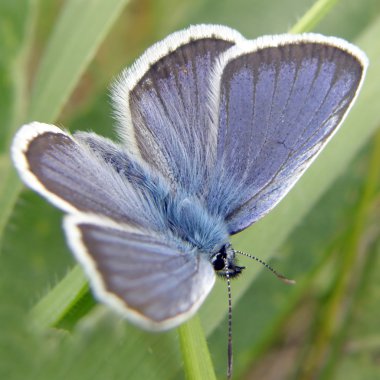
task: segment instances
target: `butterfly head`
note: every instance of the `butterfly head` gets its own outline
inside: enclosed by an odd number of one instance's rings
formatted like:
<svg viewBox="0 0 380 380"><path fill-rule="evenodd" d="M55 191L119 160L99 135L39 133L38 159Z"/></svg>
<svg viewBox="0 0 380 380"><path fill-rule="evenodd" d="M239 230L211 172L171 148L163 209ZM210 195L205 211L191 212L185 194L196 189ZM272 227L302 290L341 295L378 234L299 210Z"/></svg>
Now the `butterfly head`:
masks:
<svg viewBox="0 0 380 380"><path fill-rule="evenodd" d="M236 254L235 256L235 251L230 244L224 244L218 252L211 257L211 262L217 275L222 277L226 277L228 271L228 277L231 278L238 277L236 276L240 275L245 267L237 265Z"/></svg>

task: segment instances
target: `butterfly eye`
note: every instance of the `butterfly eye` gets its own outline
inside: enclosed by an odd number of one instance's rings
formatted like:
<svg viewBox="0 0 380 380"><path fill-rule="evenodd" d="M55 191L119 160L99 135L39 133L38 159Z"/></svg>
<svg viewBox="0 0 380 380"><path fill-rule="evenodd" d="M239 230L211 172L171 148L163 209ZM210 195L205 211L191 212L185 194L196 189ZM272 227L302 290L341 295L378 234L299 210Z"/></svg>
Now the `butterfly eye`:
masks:
<svg viewBox="0 0 380 380"><path fill-rule="evenodd" d="M218 253L212 261L212 265L213 265L215 271L220 271L224 269L225 265L225 255L224 258L222 253Z"/></svg>

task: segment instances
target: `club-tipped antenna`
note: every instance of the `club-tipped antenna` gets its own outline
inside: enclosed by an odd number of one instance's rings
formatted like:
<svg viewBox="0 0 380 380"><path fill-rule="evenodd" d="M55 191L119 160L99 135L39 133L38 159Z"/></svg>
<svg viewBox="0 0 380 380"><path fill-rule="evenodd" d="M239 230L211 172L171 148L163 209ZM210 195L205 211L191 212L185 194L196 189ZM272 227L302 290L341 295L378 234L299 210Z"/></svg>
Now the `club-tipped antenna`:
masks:
<svg viewBox="0 0 380 380"><path fill-rule="evenodd" d="M228 349L227 356L228 354L227 365L227 379L229 380L232 378L233 364L233 360L232 337L232 306L231 285L230 278L227 259L225 257L224 261L225 267L225 274L227 282L228 300Z"/></svg>
<svg viewBox="0 0 380 380"><path fill-rule="evenodd" d="M235 250L235 253L237 253L245 256L257 261L270 271L279 279L285 283L288 284L294 285L296 282L297 281L289 279L283 275L281 274L280 274L265 262L257 257L246 253L241 251Z"/></svg>

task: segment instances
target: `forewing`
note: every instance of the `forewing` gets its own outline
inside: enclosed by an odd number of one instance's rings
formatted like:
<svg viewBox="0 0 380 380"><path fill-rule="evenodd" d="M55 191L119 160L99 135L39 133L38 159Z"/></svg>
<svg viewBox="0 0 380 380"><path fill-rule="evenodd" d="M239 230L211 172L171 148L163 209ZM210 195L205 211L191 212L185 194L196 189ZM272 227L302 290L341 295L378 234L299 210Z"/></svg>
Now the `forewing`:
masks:
<svg viewBox="0 0 380 380"><path fill-rule="evenodd" d="M208 201L209 209L225 215L230 233L236 233L260 218L276 205L292 187L339 126L357 94L363 79L367 63L366 57L359 49L339 39L308 34L299 36L287 35L263 38L229 50L223 57L215 75L215 81L220 78L219 92L215 97L214 109L218 116L218 128L217 162Z"/></svg>
<svg viewBox="0 0 380 380"><path fill-rule="evenodd" d="M72 213L81 212L93 213L106 216L115 220L135 224L149 225L149 219L153 223L157 220L157 216L150 213L156 213L149 204L149 197L141 196L138 186L122 174L121 167L126 172L134 174L128 157L117 151L116 147L112 150L108 141L101 142L101 138L93 139L93 145L83 143L85 138L77 139L53 125L38 123L32 123L22 127L15 137L12 147L12 157L15 165L24 182L62 210ZM145 185L150 186L147 178Z"/></svg>
<svg viewBox="0 0 380 380"><path fill-rule="evenodd" d="M196 193L204 183L216 146L216 130L209 121L209 94L210 78L216 59L225 51L243 38L239 33L226 27L218 26L197 25L171 35L147 50L132 68L123 72L113 89L113 98L119 123L119 131L126 147L134 154L140 156L154 168L161 172L170 182L173 187L181 187L190 193Z"/></svg>
<svg viewBox="0 0 380 380"><path fill-rule="evenodd" d="M212 266L206 258L194 250L189 250L185 245L180 249L181 244L175 244L156 235L152 232L135 229L133 226L116 224L109 220L90 217L85 215L78 215L65 217L65 228L68 241L75 255L84 267L97 298L137 324L151 330L164 330L178 325L195 313L210 291L215 281L215 276Z"/></svg>

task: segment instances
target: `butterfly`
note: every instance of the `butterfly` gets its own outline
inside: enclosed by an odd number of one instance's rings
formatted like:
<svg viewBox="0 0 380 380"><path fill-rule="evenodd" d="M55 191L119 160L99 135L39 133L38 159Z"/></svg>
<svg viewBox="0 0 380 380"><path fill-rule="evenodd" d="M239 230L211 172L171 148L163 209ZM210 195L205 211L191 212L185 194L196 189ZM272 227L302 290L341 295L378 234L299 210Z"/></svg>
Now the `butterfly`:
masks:
<svg viewBox="0 0 380 380"><path fill-rule="evenodd" d="M165 330L181 324L197 311L213 287L217 275L230 279L240 274L244 268L237 265L235 251L230 242L230 237L262 218L285 196L337 130L358 95L368 63L366 56L360 49L341 39L314 34L264 36L254 40L248 40L235 30L219 25L196 25L170 35L147 50L131 67L124 70L112 86L112 97L117 123L118 143L87 131L70 133L50 124L35 122L22 126L15 136L12 147L13 161L24 183L66 213L64 227L68 244L87 274L95 297L141 327L151 330ZM229 375L232 367L232 353L229 362Z"/></svg>

